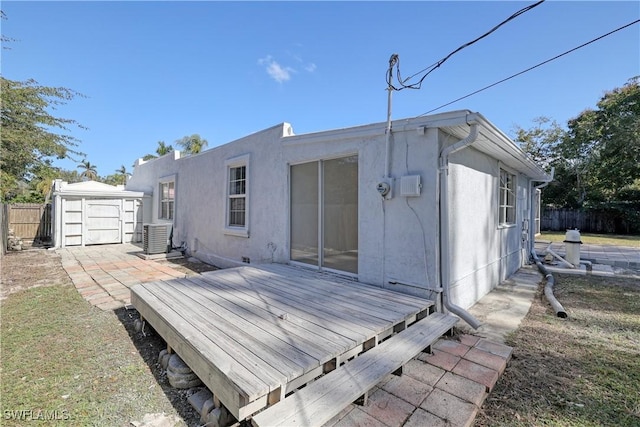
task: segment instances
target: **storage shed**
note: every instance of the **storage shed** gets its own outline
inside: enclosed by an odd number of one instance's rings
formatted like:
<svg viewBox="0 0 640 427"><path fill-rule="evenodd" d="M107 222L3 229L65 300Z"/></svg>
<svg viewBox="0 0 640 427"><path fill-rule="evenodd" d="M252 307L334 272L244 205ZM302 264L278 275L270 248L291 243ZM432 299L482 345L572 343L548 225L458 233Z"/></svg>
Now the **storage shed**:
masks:
<svg viewBox="0 0 640 427"><path fill-rule="evenodd" d="M61 180L55 180L53 187L53 227L52 234L55 247L138 242L142 242L142 192L124 190L124 186L113 186L99 182L91 181L70 184Z"/></svg>

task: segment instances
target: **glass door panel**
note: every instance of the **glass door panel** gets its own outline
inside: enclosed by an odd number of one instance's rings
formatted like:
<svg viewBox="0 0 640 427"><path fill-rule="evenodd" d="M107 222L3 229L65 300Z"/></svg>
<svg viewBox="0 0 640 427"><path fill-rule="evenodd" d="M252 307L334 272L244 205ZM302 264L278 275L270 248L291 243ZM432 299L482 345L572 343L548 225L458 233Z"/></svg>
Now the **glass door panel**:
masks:
<svg viewBox="0 0 640 427"><path fill-rule="evenodd" d="M322 266L336 270L357 273L358 263L358 159L356 155L345 158L322 161L323 169L323 203L322 207L323 219L323 253Z"/></svg>
<svg viewBox="0 0 640 427"><path fill-rule="evenodd" d="M290 214L291 222L291 251L290 256L291 260L319 266L319 234L318 230L319 218L319 175L318 162L297 165L291 166L291 210Z"/></svg>
<svg viewBox="0 0 640 427"><path fill-rule="evenodd" d="M353 273L358 272L358 156L351 156L344 158L313 162L291 166L290 173L291 208L290 215L291 260L321 267Z"/></svg>

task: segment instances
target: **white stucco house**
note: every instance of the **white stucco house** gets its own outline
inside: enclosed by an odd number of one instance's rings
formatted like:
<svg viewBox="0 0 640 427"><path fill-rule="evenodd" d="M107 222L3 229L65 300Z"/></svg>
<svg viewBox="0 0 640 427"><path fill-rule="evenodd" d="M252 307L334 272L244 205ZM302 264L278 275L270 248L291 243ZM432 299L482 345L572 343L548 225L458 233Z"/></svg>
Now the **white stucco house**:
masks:
<svg viewBox="0 0 640 427"><path fill-rule="evenodd" d="M150 161L138 160L125 190L148 195L150 203L144 207L144 223L167 223L173 226L173 245L183 245L190 255L224 268L249 263L286 263L345 274L362 282L439 301L452 311L467 308L528 261L534 233L536 187L550 180L550 176L523 153L513 141L480 114L464 110L391 122L391 133L384 123L299 135L286 122L196 155L181 158L178 151Z"/></svg>

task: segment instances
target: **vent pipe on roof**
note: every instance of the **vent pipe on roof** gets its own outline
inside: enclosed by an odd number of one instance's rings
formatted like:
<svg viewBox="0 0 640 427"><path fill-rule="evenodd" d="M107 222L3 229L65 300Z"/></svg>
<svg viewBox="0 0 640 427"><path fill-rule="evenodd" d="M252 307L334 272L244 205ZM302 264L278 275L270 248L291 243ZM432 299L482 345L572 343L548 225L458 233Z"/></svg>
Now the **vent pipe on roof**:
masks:
<svg viewBox="0 0 640 427"><path fill-rule="evenodd" d="M467 123L471 125L470 131L467 137L453 144L442 149L439 159L439 178L440 182L439 189L440 250L440 285L442 289L442 302L445 308L450 312L458 316L476 330L482 325L475 317L461 307L453 303L450 296L450 266L449 241L450 237L449 224L448 170L449 155L455 152L463 149L471 145L476 141L478 134L478 125L473 115L467 116ZM468 119L472 116L472 120Z"/></svg>

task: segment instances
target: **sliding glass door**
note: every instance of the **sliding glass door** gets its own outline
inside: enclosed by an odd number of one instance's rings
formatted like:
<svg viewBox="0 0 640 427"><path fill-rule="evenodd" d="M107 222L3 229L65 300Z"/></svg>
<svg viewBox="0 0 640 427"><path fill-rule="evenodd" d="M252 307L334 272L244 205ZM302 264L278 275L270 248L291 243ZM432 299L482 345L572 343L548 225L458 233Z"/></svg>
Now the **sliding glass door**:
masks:
<svg viewBox="0 0 640 427"><path fill-rule="evenodd" d="M357 273L358 261L358 158L356 155L342 158L318 161L291 166L291 234L291 260L325 268L353 273Z"/></svg>

